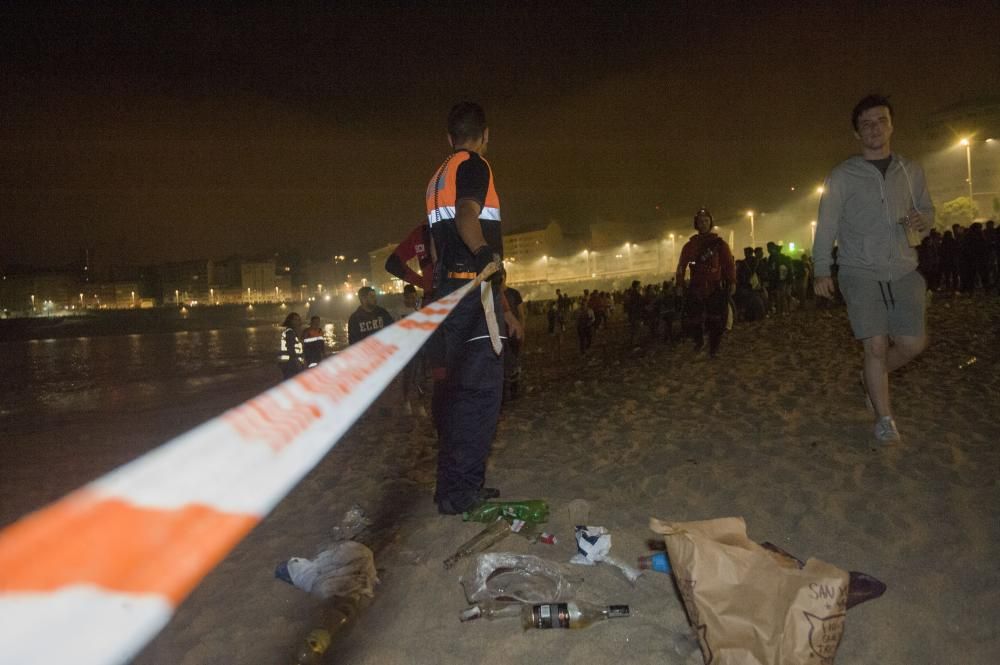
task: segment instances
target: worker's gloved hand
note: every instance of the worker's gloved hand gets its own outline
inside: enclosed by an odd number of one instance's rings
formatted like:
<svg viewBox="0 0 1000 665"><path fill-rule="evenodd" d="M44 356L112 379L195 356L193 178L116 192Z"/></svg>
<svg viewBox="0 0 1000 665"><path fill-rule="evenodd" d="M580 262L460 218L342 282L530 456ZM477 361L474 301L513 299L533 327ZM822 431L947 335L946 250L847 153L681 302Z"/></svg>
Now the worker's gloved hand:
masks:
<svg viewBox="0 0 1000 665"><path fill-rule="evenodd" d="M493 285L499 287L502 281L503 271L502 262L500 256L488 245L484 245L476 251L474 258L475 272L479 275L491 262L495 262L501 267L489 280Z"/></svg>

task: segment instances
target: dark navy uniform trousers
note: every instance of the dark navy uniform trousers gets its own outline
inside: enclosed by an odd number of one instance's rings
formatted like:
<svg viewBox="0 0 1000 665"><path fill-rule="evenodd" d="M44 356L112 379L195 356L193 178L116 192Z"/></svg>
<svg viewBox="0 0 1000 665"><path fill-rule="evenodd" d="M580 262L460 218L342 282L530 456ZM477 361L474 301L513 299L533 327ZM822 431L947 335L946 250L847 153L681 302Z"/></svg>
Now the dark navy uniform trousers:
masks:
<svg viewBox="0 0 1000 665"><path fill-rule="evenodd" d="M436 343L443 354L446 371L443 380L436 382L432 410L439 437L439 450L435 502L446 500L457 510L466 510L478 502L479 492L485 482L485 471L499 416L503 384L503 357L494 353L478 287L460 301L438 330ZM501 335L505 334L499 291L493 287L494 308L497 315ZM443 289L445 293L453 291L466 282L449 280Z"/></svg>

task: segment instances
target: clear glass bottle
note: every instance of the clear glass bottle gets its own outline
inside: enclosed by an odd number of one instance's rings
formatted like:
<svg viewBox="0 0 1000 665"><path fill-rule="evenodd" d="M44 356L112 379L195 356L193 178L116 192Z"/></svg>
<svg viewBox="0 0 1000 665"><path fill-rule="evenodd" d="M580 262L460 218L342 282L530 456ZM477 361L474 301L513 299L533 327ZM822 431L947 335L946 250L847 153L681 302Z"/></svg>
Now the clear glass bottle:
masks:
<svg viewBox="0 0 1000 665"><path fill-rule="evenodd" d="M517 618L521 616L522 608L522 604L518 602L485 601L470 607L463 611L460 615L460 621L466 622L483 618L491 620L510 618Z"/></svg>
<svg viewBox="0 0 1000 665"><path fill-rule="evenodd" d="M602 606L578 601L572 601L565 603L555 603L528 605L524 605L521 612L522 626L525 630L530 629L548 629L552 628L571 629L579 629L588 627L598 622L616 618L625 618L631 615L629 606L625 605Z"/></svg>

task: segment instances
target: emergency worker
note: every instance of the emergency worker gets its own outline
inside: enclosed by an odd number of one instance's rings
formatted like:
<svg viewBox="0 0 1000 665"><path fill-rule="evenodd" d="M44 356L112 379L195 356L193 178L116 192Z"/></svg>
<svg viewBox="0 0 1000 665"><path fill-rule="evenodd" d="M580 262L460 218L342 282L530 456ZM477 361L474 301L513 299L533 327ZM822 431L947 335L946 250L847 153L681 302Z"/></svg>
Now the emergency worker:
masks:
<svg viewBox="0 0 1000 665"><path fill-rule="evenodd" d="M694 217L694 226L699 232L689 239L682 249L676 276L676 284L684 290L684 326L695 342L695 352L700 351L704 345L704 336L707 331L709 339L709 355L714 358L718 352L726 326L730 297L735 291L736 281L734 261L730 249L724 240L712 232L714 221L709 211L702 207ZM685 282L685 274L690 271L690 281Z"/></svg>
<svg viewBox="0 0 1000 665"><path fill-rule="evenodd" d="M279 366L282 372L283 379L287 379L299 373L303 367L303 346L297 330L303 325L299 314L292 312L286 316L281 333L279 353Z"/></svg>
<svg viewBox="0 0 1000 665"><path fill-rule="evenodd" d="M432 409L439 437L439 450L435 501L441 514L459 514L475 507L484 499L500 495L496 489L484 487L486 465L498 421L503 385L503 362L500 351L493 348L483 299L492 299L492 317L503 311L499 290L500 274L464 297L439 327L444 356L443 379L436 382ZM434 291L437 298L449 295L471 280L492 262L501 261L503 252L499 201L489 164L483 159L490 138L484 111L478 104L463 101L452 108L448 117L448 140L453 150L429 180L425 201L435 256Z"/></svg>
<svg viewBox="0 0 1000 665"><path fill-rule="evenodd" d="M319 364L323 359L325 348L325 342L320 317L314 315L310 320L310 325L303 333L302 345L305 364L307 368L312 368Z"/></svg>

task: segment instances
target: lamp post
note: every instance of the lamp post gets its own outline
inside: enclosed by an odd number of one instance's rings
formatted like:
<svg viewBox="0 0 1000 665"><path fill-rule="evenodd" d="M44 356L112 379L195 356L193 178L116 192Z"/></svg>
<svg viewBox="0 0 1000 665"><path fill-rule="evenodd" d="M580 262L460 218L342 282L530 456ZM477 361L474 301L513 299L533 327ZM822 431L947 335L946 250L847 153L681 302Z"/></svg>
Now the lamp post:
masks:
<svg viewBox="0 0 1000 665"><path fill-rule="evenodd" d="M967 181L970 201L973 201L973 190L971 164L971 143L968 138L964 138L960 141L960 145L964 146L966 151L967 165Z"/></svg>
<svg viewBox="0 0 1000 665"><path fill-rule="evenodd" d="M811 232L811 244L815 245L815 236L817 224L817 221L814 220L810 222Z"/></svg>
<svg viewBox="0 0 1000 665"><path fill-rule="evenodd" d="M750 210L746 212L750 222L750 241L751 247L756 248L755 234L754 215L754 210Z"/></svg>

